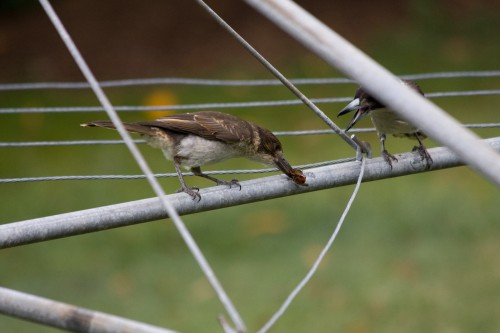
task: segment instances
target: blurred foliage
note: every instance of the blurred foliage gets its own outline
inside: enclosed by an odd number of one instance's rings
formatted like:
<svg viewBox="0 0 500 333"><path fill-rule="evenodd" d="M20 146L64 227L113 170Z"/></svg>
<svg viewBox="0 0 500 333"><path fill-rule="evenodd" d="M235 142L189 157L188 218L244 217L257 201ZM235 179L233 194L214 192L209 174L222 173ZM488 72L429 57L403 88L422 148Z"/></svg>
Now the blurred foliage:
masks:
<svg viewBox="0 0 500 333"><path fill-rule="evenodd" d="M498 189L466 167L462 167L364 184L337 241L316 275L272 332L476 332L494 332L500 330L500 242L500 198ZM9 249L0 252L2 286L186 332L221 332L215 319L223 310L172 224L166 220ZM333 230L353 189L349 186L340 188L187 216L183 218L252 331L262 326L304 275ZM489 31L498 31L498 14L479 5L466 12L443 12L443 2L412 1L408 18L396 29L388 27L365 45L365 51L397 74L452 70L474 70L497 69L500 44L491 42ZM151 197L153 193L144 180L111 181L72 181L0 184L0 224ZM1 178L51 175L136 174L140 172L124 146L2 148ZM292 99L292 95L284 87L253 87L237 88L173 86L167 90L147 87L105 89L114 105L155 105L159 103L186 104L220 102ZM116 132L78 127L81 122L106 118L104 113L2 115L1 141L22 141L116 139ZM352 156L353 152L338 137L330 136L281 137L287 158L293 165ZM325 128L321 121L303 106L226 110L275 131ZM0 92L0 107L28 107L97 105L95 98L87 91L27 91L23 92ZM498 96L443 98L434 101L462 122L498 122ZM495 89L500 83L498 78L422 80L421 85L425 92L459 90ZM311 55L297 59L290 55L287 66L281 70L289 77L337 76L334 72ZM299 87L310 97L345 97L354 94L354 86L325 86ZM0 325L5 332L56 332L56 330L0 315ZM172 172L174 167L155 150L141 145L141 150L155 172ZM244 69L223 68L214 73L214 77L259 78ZM205 169L255 168L258 164L236 159ZM389 137L388 148L393 153L410 150L414 142ZM380 148L375 133L359 135L371 143L376 157ZM179 188L178 179L161 179L167 193ZM149 116L132 112L120 114L124 120L142 119ZM319 105L333 117L342 105ZM205 180L189 177L187 183L202 186L213 185ZM483 137L498 136L498 129L476 131ZM349 119L339 119L339 124L344 127ZM366 119L360 126L371 126Z"/></svg>

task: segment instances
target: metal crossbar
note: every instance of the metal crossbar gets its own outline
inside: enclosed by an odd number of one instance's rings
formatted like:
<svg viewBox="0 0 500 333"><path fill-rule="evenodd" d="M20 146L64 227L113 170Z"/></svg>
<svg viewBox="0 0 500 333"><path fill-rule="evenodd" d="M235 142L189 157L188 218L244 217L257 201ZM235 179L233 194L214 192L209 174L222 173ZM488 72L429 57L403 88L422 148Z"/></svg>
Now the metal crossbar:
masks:
<svg viewBox="0 0 500 333"><path fill-rule="evenodd" d="M53 239L151 221L169 217L157 198L152 198L98 208L0 225L0 249ZM356 161L310 169L306 171L309 186L305 187L296 185L283 175L270 176L241 182L242 187L241 191L218 186L201 189L202 200L197 204L183 193L173 194L167 196L179 214L184 215L196 213L292 195L300 194L354 184L359 174L360 163ZM381 156L367 161L364 182L424 172L428 171L425 163L417 153L411 153L396 154L399 163L394 163L392 171ZM430 171L454 167L463 165L460 157L445 147L436 147L428 150L434 161ZM500 153L500 137L482 141ZM127 214L123 215L124 210Z"/></svg>

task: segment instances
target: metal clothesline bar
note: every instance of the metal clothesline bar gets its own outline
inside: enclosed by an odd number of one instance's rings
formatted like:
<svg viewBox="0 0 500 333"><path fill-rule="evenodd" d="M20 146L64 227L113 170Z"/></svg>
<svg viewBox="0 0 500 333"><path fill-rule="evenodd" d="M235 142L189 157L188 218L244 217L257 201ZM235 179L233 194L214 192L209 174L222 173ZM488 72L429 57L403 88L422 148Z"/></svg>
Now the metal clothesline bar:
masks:
<svg viewBox="0 0 500 333"><path fill-rule="evenodd" d="M196 104L143 106L139 105L119 106L115 106L116 111L125 112L148 111L183 110L194 110L211 109L234 108L269 107L301 105L303 102L299 100L296 99L292 100L261 101L241 102L200 103ZM95 112L104 112L103 106L63 106L61 107L18 107L0 108L0 114L37 113L62 113ZM436 98L455 97L486 96L500 95L500 90L489 90L455 91L445 92L436 92L426 93L424 96L430 99ZM316 104L323 104L344 103L352 100L352 97L338 97L316 98L311 98L310 101Z"/></svg>
<svg viewBox="0 0 500 333"><path fill-rule="evenodd" d="M357 81L373 96L419 128L436 141L448 147L457 153L463 161L492 182L500 187L500 155L482 142L478 136L464 128L460 123L427 99L400 83L400 80L388 71L301 7L290 0L244 0L249 4L331 65L349 77Z"/></svg>
<svg viewBox="0 0 500 333"><path fill-rule="evenodd" d="M209 86L280 86L283 84L279 80L271 79L242 79L238 80L230 79L214 79L192 78L165 77L163 78L149 78L99 81L100 86L105 88L156 85L186 85ZM34 90L51 89L90 89L88 82L32 82L30 83L8 83L0 84L0 91ZM494 70L489 71L472 71L450 72L442 72L411 74L407 74L399 75L399 78L415 80L462 78L493 77L500 77L500 71ZM294 85L347 84L356 82L348 78L301 78L289 79Z"/></svg>
<svg viewBox="0 0 500 333"><path fill-rule="evenodd" d="M0 313L61 329L74 332L89 333L110 333L123 332L146 333L176 333L175 331L104 313L68 304L6 288L0 286Z"/></svg>
<svg viewBox="0 0 500 333"><path fill-rule="evenodd" d="M0 225L0 248L8 248L43 241L109 229L166 218L167 214L161 205L158 198L150 198L141 200L46 217ZM211 187L199 190L202 196L201 202L196 202L184 193L173 194L166 196L180 215L184 215L288 196L354 184L359 174L360 163L356 161L305 170L308 186L297 186L283 175L278 175L245 181L241 181L242 190L234 188L230 189L220 186ZM363 181L371 181L418 173L427 171L426 166L417 153L406 153L396 155L399 163L394 163L392 172L383 158L376 158L366 161L366 169ZM458 156L446 147L429 148L433 161L431 170L438 170L463 165ZM500 137L483 141L498 152L500 151Z"/></svg>

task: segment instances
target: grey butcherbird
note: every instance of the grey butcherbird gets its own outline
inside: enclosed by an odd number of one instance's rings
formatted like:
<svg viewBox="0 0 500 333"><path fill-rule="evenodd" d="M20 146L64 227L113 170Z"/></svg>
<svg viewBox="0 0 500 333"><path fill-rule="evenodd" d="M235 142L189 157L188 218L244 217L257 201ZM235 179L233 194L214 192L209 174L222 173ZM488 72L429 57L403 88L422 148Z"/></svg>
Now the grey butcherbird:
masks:
<svg viewBox="0 0 500 333"><path fill-rule="evenodd" d="M141 134L152 147L161 149L165 157L173 162L182 187L179 191L184 191L194 199L202 199L196 187L188 187L185 182L180 167L182 166L192 171L195 175L203 177L213 181L218 185L237 186L241 187L237 180L223 181L202 173L201 166L218 162L229 158L244 157L266 164L274 164L297 184L305 186L306 179L301 170L292 168L285 159L280 141L268 130L232 115L213 111L203 111L191 113L171 115L151 121L142 121L123 124L127 131ZM80 125L87 127L116 128L111 121L94 121Z"/></svg>
<svg viewBox="0 0 500 333"><path fill-rule="evenodd" d="M362 118L369 114L374 125L378 133L382 147L382 155L392 169L392 161L397 161L397 159L385 149L385 144L386 134L391 134L396 137L405 137L415 139L419 142L419 146L415 146L412 151L418 151L423 161L425 158L428 169L432 165L433 161L422 142L426 137L424 133L414 126L402 118L396 113L388 109L381 103L371 96L360 86L356 92L353 100L344 108L338 113L338 117L352 111L356 112L345 130L346 132L358 122ZM424 95L421 89L415 82L407 80L401 80L402 83L418 92L422 95Z"/></svg>

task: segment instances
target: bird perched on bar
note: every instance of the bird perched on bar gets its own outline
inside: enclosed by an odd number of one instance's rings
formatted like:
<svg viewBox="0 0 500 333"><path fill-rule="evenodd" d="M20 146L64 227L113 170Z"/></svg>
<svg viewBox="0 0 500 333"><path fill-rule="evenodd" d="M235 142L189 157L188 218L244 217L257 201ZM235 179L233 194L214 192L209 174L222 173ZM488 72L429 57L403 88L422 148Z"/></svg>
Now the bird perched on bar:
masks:
<svg viewBox="0 0 500 333"><path fill-rule="evenodd" d="M427 137L424 133L410 123L403 119L396 113L388 109L381 103L371 96L360 86L356 92L353 100L337 114L340 116L346 114L352 111L356 111L353 117L345 130L346 132L356 124L361 119L369 114L379 136L382 148L382 155L392 170L392 161L397 161L397 158L388 152L385 147L386 134L391 134L396 137L405 137L418 140L419 146L414 146L413 151L417 151L420 154L422 161L425 160L428 169L432 165L433 161L422 141ZM420 94L424 95L421 89L415 82L407 80L401 80L401 83L414 90Z"/></svg>
<svg viewBox="0 0 500 333"><path fill-rule="evenodd" d="M270 165L274 164L298 185L306 185L306 178L301 170L292 168L284 157L281 143L271 131L232 115L213 111L201 111L190 113L170 115L151 121L143 121L127 123L123 123L126 130L133 133L137 133L144 137L147 143L153 147L161 149L165 157L173 162L182 187L178 192L182 191L188 194L194 199L202 200L197 187L188 187L185 182L180 168L181 166L191 170L196 175L213 181L218 185L236 186L242 188L236 179L229 181L220 180L202 172L201 166L219 162L230 158L243 157ZM110 121L94 121L80 125L86 127L99 127L115 129L114 124Z"/></svg>

